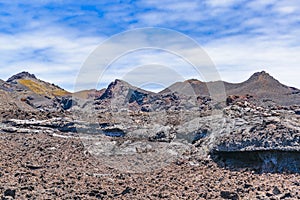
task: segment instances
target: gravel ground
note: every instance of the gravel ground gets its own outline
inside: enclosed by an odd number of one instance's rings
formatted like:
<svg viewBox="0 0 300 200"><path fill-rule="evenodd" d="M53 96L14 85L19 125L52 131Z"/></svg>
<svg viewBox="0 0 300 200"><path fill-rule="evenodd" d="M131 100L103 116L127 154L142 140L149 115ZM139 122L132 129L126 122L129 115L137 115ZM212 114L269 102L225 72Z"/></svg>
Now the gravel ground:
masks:
<svg viewBox="0 0 300 200"><path fill-rule="evenodd" d="M0 133L0 194L3 199L114 199L237 199L300 199L300 174L258 174L249 170L230 170L221 168L211 160L198 160L198 165L192 164L193 162L186 160L181 160L155 171L139 174L123 173L101 163L87 152L79 139L73 138L60 138L45 134L18 134Z"/></svg>

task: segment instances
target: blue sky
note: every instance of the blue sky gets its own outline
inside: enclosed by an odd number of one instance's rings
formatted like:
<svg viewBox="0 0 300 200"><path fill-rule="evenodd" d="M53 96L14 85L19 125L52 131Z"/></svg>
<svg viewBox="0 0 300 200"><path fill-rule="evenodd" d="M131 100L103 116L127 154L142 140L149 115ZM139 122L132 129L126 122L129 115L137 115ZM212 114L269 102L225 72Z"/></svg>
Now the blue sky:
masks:
<svg viewBox="0 0 300 200"><path fill-rule="evenodd" d="M208 54L216 66L223 80L234 82L239 82L244 80L255 71L265 70L285 84L300 88L299 70L300 56L300 4L298 0L218 0L186 1L172 0L160 1L156 0L140 1L100 1L78 0L74 1L46 0L33 0L28 3L24 1L8 1L0 0L0 67L1 71L0 78L5 79L18 72L25 70L35 74L40 78L57 84L69 90L73 90L75 81L81 67L88 56L97 46L113 35L124 31L147 27L161 27L178 31L194 39ZM158 52L146 52L142 55L138 54L130 56L115 63L115 68L122 70L130 65L141 66L135 61L146 56L151 61L150 56ZM120 74L112 73L104 80L103 85L108 83L109 79L122 78ZM167 65L170 57L162 55L160 64ZM192 73L185 76L185 78L194 77Z"/></svg>

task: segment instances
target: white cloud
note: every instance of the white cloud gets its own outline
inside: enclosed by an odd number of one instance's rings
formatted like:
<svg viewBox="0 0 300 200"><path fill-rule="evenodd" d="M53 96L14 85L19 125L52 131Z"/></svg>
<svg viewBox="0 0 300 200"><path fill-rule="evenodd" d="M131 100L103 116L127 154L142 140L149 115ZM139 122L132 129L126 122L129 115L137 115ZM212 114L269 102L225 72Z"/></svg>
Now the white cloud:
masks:
<svg viewBox="0 0 300 200"><path fill-rule="evenodd" d="M128 74L132 73L136 67L155 65L164 66L170 70L155 71L154 76L158 79L151 81L166 82L175 82L190 78L198 78L207 81L220 80L215 68L209 57L198 45L194 40L175 31L165 29L148 28L144 29L139 29L121 34L111 38L102 44L91 54L81 70L76 89L77 90L85 89L81 86L88 87L94 87L99 80L99 75L101 78L101 83L107 83L116 78L128 77ZM147 71L139 70L141 74L133 80L127 80L130 82L141 82L145 81L149 82L151 80L145 80L145 75L150 70L144 69ZM175 72L173 74L167 73L171 71ZM177 73L176 77L172 76ZM178 80L179 75L182 77ZM100 76L104 73L103 77Z"/></svg>
<svg viewBox="0 0 300 200"><path fill-rule="evenodd" d="M229 40L220 40L207 44L205 47L209 55L215 63L223 79L228 81L239 82L246 80L251 74L257 71L265 70L276 77L283 83L290 86L295 86L300 88L299 73L300 54L300 46L287 46L285 40L279 41L275 40L275 41L260 39L246 37L244 38L232 38Z"/></svg>
<svg viewBox="0 0 300 200"><path fill-rule="evenodd" d="M56 1L51 9L44 7L53 1L46 0L23 4L1 0L3 14L0 19L0 58L1 78L5 79L15 73L25 70L36 74L47 81L56 83L72 91L74 82L84 61L97 45L110 35L132 28L148 26L160 26L182 31L200 42L218 67L223 79L237 82L245 80L252 72L265 69L285 84L300 87L299 78L300 36L300 5L298 0L281 1L277 0L256 0L250 1L228 0L185 1L175 0L169 0L162 2L154 0L133 2L133 4L104 2ZM189 65L180 58L170 54L155 51L131 54L122 58L115 63L111 74L105 76L105 84L129 72L130 66L136 67L153 63L171 67L186 78L192 78L194 73L187 69ZM176 39L166 35L165 38L152 38L153 41L157 40L170 41L165 47L186 48L181 53L187 58L194 59L198 54L194 48L185 46ZM140 41L124 38L126 47L134 48L133 41L142 45L145 41L152 39L140 37ZM113 53L115 49L125 48L117 44L107 46L105 54ZM91 5L91 9L82 10L80 5ZM100 8L97 13L96 8Z"/></svg>
<svg viewBox="0 0 300 200"><path fill-rule="evenodd" d="M240 0L207 0L206 2L209 6L216 7L227 7L235 4L240 2Z"/></svg>
<svg viewBox="0 0 300 200"><path fill-rule="evenodd" d="M62 87L67 86L68 91L74 89L70 87L70 82L74 85L76 74L87 57L104 38L98 37L83 37L69 36L62 30L56 32L54 27L46 30L21 33L14 35L2 34L0 38L1 47L0 48L0 59L1 75L4 80L14 74L25 70L35 74L39 77L43 78L47 81L61 85Z"/></svg>

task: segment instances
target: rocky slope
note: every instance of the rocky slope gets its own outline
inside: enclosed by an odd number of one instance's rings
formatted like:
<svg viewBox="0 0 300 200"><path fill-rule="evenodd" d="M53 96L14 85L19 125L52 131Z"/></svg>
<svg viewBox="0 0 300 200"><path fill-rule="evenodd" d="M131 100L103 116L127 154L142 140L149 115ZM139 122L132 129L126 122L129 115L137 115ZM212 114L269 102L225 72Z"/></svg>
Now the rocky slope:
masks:
<svg viewBox="0 0 300 200"><path fill-rule="evenodd" d="M1 111L14 110L19 110L17 109L24 110L34 110L34 109L19 98L16 97L18 96L13 95L13 93L15 90L15 88L13 87L8 83L2 80L0 80L0 109Z"/></svg>
<svg viewBox="0 0 300 200"><path fill-rule="evenodd" d="M208 96L210 95L206 83L198 80L196 79L191 79L183 82L179 82L175 83L174 84L159 92L160 94L169 93L175 92L181 95L185 95Z"/></svg>
<svg viewBox="0 0 300 200"><path fill-rule="evenodd" d="M44 96L47 98L53 98L57 96L62 96L70 94L70 93L53 84L46 82L36 78L35 75L31 74L27 72L21 72L9 78L6 82L10 84L18 90L25 90L30 91L34 94Z"/></svg>
<svg viewBox="0 0 300 200"><path fill-rule="evenodd" d="M245 95L247 94L253 96L255 100L267 104L268 102L287 106L295 104L300 104L300 90L295 88L286 86L282 84L277 80L264 71L258 72L252 75L249 79L244 82L236 84L225 83L225 87L228 95Z"/></svg>
<svg viewBox="0 0 300 200"><path fill-rule="evenodd" d="M77 110L88 104L95 109L104 111L109 110L115 110L125 109L135 111L142 111L146 112L166 110L195 110L211 101L209 89L217 85L223 85L227 96L231 95L246 96L251 97L251 101L262 106L275 104L286 105L300 104L300 90L282 84L264 71L253 74L247 81L241 83L213 82L204 82L194 79L176 83L156 94L133 86L126 82L118 79L113 82L106 88L98 91L94 90L79 91L73 94L68 92L53 84L48 83L36 78L34 75L27 72L22 72L13 76L6 81L0 82L0 91L13 99L17 100L18 104L22 107L52 111L65 110L69 109L73 106L77 106ZM18 103L21 101L25 103Z"/></svg>
<svg viewBox="0 0 300 200"><path fill-rule="evenodd" d="M76 92L73 93L73 97L76 98L86 99L90 99L94 100L100 98L102 96L106 89L97 90L95 89L92 89L88 90L84 90Z"/></svg>
<svg viewBox="0 0 300 200"><path fill-rule="evenodd" d="M53 84L46 82L36 78L35 75L31 74L27 72L22 72L15 75L8 79L6 82L11 89L11 95L17 98L26 103L30 106L36 109L52 111L56 111L60 106L59 100L64 96L70 95L70 93Z"/></svg>
<svg viewBox="0 0 300 200"><path fill-rule="evenodd" d="M103 93L99 98L96 98L96 100L95 104L100 105L106 107L106 109L114 110L118 110L121 108L127 108L138 109L148 96L153 95L154 93L135 87L124 81L117 79L114 82L110 83Z"/></svg>
<svg viewBox="0 0 300 200"><path fill-rule="evenodd" d="M234 83L222 82L220 83L224 85L227 96L230 95L237 95L242 96L249 95L253 97L253 101L259 102L262 104L267 104L267 102L283 105L287 105L300 104L300 90L295 88L286 86L282 84L277 80L264 71L253 74L248 80L241 83ZM220 82L209 82L205 83L198 80L193 79L182 82L178 82L170 86L166 89L160 92L161 93L176 92L180 94L202 96L209 95L208 87Z"/></svg>

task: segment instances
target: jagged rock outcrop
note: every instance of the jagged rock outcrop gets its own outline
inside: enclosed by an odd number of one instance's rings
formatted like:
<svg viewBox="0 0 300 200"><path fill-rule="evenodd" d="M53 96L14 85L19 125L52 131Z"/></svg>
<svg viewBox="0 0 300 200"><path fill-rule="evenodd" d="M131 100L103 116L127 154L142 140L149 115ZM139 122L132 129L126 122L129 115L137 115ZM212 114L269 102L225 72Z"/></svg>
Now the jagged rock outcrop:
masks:
<svg viewBox="0 0 300 200"><path fill-rule="evenodd" d="M110 84L104 92L97 100L101 101L96 103L98 104L102 104L100 103L105 102L104 104L109 106L113 109L117 108L118 107L128 107L132 104L137 103L135 104L141 105L148 96L153 93L149 91L143 90L139 88L135 87L124 81L117 79L115 81Z"/></svg>
<svg viewBox="0 0 300 200"><path fill-rule="evenodd" d="M300 117L296 115L292 108L286 107L276 107L266 108L254 106L246 101L244 102L239 102L226 108L224 111L225 116L229 117L235 121L234 127L232 129L227 135L223 135L217 148L220 151L231 151L266 150L292 150L296 151L300 150L300 124L299 126Z"/></svg>
<svg viewBox="0 0 300 200"><path fill-rule="evenodd" d="M34 74L30 74L29 72L22 71L24 72L17 73L19 74L14 75L7 80L8 83L15 82L15 84L18 80L23 79L37 79L35 75Z"/></svg>
<svg viewBox="0 0 300 200"><path fill-rule="evenodd" d="M294 172L300 172L300 159L298 159L300 155L300 118L294 112L295 107L284 107L276 106L265 108L253 105L246 101L239 101L234 104L227 107L224 111L224 116L231 119L234 122L228 131L221 133L216 137L216 141L211 151L216 160L228 166L235 167L243 167L254 168L261 172L281 172L285 171Z"/></svg>

